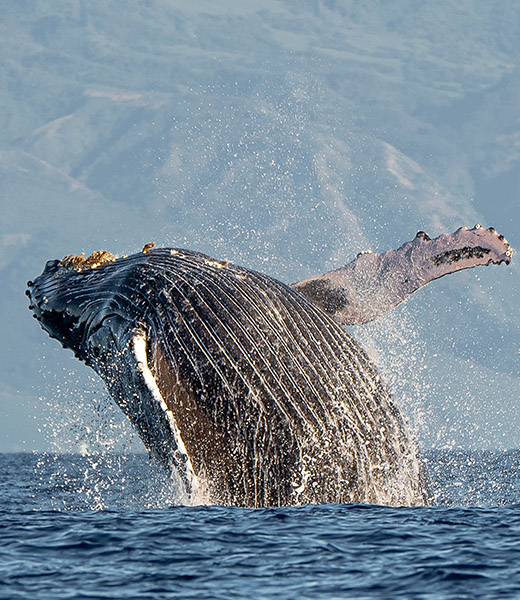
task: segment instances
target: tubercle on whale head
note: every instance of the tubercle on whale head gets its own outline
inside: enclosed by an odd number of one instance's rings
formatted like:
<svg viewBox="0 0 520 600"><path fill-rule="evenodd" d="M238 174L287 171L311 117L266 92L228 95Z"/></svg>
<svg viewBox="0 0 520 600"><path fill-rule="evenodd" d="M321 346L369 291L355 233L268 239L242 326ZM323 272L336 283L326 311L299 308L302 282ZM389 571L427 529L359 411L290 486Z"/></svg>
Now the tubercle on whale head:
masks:
<svg viewBox="0 0 520 600"><path fill-rule="evenodd" d="M59 264L63 268L77 271L79 272L85 269L94 269L109 262L114 262L119 257L104 250L94 251L90 256L85 257L83 252L81 255L68 255L63 258Z"/></svg>
<svg viewBox="0 0 520 600"><path fill-rule="evenodd" d="M73 270L80 272L86 269L95 269L108 263L115 261L120 257L107 251L101 249L94 252L86 258L84 253L77 255L70 254L65 256L60 262L60 266L66 269ZM154 241L149 243L145 244L141 252L146 254L157 245ZM121 257L123 258L127 258L126 254Z"/></svg>

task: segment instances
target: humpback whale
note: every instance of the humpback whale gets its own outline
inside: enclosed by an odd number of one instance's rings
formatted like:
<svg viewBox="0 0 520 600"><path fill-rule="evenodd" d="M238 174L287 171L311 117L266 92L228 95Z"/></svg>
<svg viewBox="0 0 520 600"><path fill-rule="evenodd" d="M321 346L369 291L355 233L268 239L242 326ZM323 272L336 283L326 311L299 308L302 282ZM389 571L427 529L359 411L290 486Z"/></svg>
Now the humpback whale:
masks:
<svg viewBox="0 0 520 600"><path fill-rule="evenodd" d="M465 268L511 261L512 250L502 235L478 225L431 239L422 231L398 249L381 254L363 253L344 267L289 285L258 272L190 250L154 247L153 242L134 255L117 257L105 251L48 261L42 274L27 284L31 310L43 329L101 375L111 396L133 424L150 454L178 479L185 501L201 496L209 503L251 507L333 502L354 502L417 506L428 502L427 488L414 437L397 402L392 399L374 364L343 325L367 322L387 312L429 281Z"/></svg>

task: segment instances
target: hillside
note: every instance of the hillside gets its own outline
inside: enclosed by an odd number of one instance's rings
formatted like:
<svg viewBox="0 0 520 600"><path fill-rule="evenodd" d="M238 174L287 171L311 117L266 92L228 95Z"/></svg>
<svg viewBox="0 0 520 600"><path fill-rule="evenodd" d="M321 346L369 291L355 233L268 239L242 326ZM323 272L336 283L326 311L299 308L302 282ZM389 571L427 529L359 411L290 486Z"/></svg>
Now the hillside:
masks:
<svg viewBox="0 0 520 600"><path fill-rule="evenodd" d="M40 273L47 259L104 248L114 253L135 252L148 242L195 249L260 270L289 282L345 264L363 249L383 250L400 245L422 229L432 236L478 222L495 227L519 249L520 119L518 115L520 14L515 2L444 0L419 11L410 0L365 2L269 0L263 3L203 0L190 5L172 0L129 1L124 7L114 1L11 2L0 25L0 51L3 58L0 100L0 152L2 219L0 223L1 328L7 340L0 349L0 450L47 448L53 438L36 430L65 402L89 418L90 373L38 330L26 307L25 282ZM397 397L403 401L424 446L518 447L520 443L519 305L520 273L515 263L510 267L479 269L437 281L385 319L353 330L375 357Z"/></svg>

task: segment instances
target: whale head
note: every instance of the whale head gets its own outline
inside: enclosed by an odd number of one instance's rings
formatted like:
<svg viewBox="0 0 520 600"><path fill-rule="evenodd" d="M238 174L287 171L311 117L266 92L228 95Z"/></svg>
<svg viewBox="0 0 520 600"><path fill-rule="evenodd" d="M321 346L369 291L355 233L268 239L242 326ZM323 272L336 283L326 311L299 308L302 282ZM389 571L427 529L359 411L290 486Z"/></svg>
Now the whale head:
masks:
<svg viewBox="0 0 520 600"><path fill-rule="evenodd" d="M117 281L121 279L121 271L112 267L116 257L100 251L85 259L81 257L66 257L62 260L51 260L47 262L41 275L33 281L29 281L26 293L30 301L29 308L33 311L33 315L50 337L58 340L64 347L72 350L77 358L91 365L96 357L99 344L93 343L102 333L109 333L115 339L122 337L128 328L129 320L127 303L122 295L117 293ZM91 258L96 255L97 261Z"/></svg>

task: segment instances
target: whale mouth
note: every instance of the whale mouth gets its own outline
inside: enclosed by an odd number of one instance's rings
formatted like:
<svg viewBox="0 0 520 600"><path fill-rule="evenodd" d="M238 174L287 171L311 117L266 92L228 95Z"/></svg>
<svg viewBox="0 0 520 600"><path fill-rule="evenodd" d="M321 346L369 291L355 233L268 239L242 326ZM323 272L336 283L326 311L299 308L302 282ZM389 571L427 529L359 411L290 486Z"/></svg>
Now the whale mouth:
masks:
<svg viewBox="0 0 520 600"><path fill-rule="evenodd" d="M58 340L64 348L72 350L77 358L89 364L92 358L89 340L104 324L108 319L112 319L116 335L124 330L125 316L125 306L119 304L120 298L115 300L112 294L105 290L110 287L113 274L100 267L117 259L111 255L103 261L99 251L90 257L80 260L76 257L66 257L62 260L51 260L47 262L43 271L34 281L28 281L25 293L29 299L29 307L34 317L51 338Z"/></svg>
<svg viewBox="0 0 520 600"><path fill-rule="evenodd" d="M67 300L63 293L64 286L59 275L60 268L59 261L49 261L43 273L34 281L28 281L25 293L29 299L28 309L32 311L32 315L51 338L59 341L63 347L71 349L77 358L83 360L87 358L82 345L85 330L84 323L80 317L81 313L77 305Z"/></svg>
<svg viewBox="0 0 520 600"><path fill-rule="evenodd" d="M75 329L77 319L73 316L68 307L57 309L52 301L52 295L48 289L43 290L37 278L36 282L28 281L25 293L28 297L30 302L28 307L33 313L32 317L36 319L51 338L60 340L64 344L68 339L64 332L71 332Z"/></svg>

